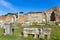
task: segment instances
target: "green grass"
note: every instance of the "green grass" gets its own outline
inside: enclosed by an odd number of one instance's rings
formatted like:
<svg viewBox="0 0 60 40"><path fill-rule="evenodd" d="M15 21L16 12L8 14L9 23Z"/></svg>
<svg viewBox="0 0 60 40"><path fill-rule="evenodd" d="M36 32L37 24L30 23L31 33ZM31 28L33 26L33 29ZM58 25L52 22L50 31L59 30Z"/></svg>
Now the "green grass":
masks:
<svg viewBox="0 0 60 40"><path fill-rule="evenodd" d="M2 34L3 33L3 28L0 28L0 40L45 40L45 39L40 39L40 38L37 38L35 39L30 34L27 38L25 38L21 35L22 30L24 27L21 26L21 24L16 24L16 26L15 25L13 25L13 28L14 28L14 33L12 35L4 35ZM51 37L50 40L60 40L60 26L57 26L57 25L48 25L46 26L46 25L43 25L43 26L38 26L38 25L30 25L30 26L27 26L28 28L42 28L43 27L51 28L52 30L51 30ZM16 27L17 26L17 27Z"/></svg>

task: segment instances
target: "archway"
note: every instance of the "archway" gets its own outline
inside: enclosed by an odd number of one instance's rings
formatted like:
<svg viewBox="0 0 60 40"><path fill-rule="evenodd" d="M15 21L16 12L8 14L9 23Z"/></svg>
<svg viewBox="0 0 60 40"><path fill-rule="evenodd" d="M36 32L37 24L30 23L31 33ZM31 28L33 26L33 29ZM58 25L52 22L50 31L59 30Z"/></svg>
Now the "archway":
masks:
<svg viewBox="0 0 60 40"><path fill-rule="evenodd" d="M55 14L56 13L52 12L50 17L50 21L55 21Z"/></svg>

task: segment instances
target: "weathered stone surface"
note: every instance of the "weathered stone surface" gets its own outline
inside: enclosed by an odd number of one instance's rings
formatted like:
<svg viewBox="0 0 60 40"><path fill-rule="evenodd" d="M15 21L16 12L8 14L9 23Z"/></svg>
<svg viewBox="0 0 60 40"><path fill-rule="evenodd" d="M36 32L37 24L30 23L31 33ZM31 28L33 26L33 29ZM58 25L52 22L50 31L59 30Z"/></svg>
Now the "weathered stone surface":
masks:
<svg viewBox="0 0 60 40"><path fill-rule="evenodd" d="M51 29L52 28L41 28L39 31L39 38L45 38L43 37L47 36L47 40L50 39Z"/></svg>
<svg viewBox="0 0 60 40"><path fill-rule="evenodd" d="M33 34L35 39L39 34L39 38L44 38L46 35L48 40L50 37L51 32L51 28L40 28L42 29L34 28L24 28L23 31L24 37L28 37L28 34L32 34L31 35Z"/></svg>
<svg viewBox="0 0 60 40"><path fill-rule="evenodd" d="M28 34L34 35L34 38L36 38L39 33L39 32L38 28L24 28L23 31L24 37L28 37Z"/></svg>
<svg viewBox="0 0 60 40"><path fill-rule="evenodd" d="M38 28L24 28L23 31L24 34L39 34Z"/></svg>
<svg viewBox="0 0 60 40"><path fill-rule="evenodd" d="M44 13L46 13L46 18L48 23L51 21L51 19L54 19L54 20L52 20L52 21L54 21L54 22L60 22L60 7L54 7L44 12ZM53 13L54 12L54 13ZM55 18L55 19L54 18Z"/></svg>
<svg viewBox="0 0 60 40"><path fill-rule="evenodd" d="M9 34L11 35L12 33L12 24L10 23L5 23L4 26L4 35Z"/></svg>

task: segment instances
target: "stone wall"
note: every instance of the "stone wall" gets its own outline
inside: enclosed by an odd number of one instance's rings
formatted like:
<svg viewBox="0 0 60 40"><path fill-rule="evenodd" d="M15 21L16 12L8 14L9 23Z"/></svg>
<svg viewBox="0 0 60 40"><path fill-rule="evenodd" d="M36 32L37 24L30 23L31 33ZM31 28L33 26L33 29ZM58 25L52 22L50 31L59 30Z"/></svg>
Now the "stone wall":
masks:
<svg viewBox="0 0 60 40"><path fill-rule="evenodd" d="M60 8L56 7L54 8L52 8L46 11L45 10L46 16L46 18L48 23L52 22L56 22L54 23L59 22L60 22L60 16L59 18L60 12ZM51 16L54 11L54 14L56 14L52 16L54 17L55 15L55 20L53 21L51 21ZM53 19L53 18L52 17L52 19Z"/></svg>

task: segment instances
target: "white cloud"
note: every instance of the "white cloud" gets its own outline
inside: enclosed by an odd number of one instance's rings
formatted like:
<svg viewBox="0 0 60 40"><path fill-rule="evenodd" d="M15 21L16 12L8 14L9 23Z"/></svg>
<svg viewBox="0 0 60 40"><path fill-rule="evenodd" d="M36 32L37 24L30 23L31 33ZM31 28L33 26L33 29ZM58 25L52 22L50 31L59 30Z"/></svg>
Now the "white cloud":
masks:
<svg viewBox="0 0 60 40"><path fill-rule="evenodd" d="M0 5L4 6L4 7L8 8L13 11L16 11L14 7L11 3L4 0L0 0Z"/></svg>

